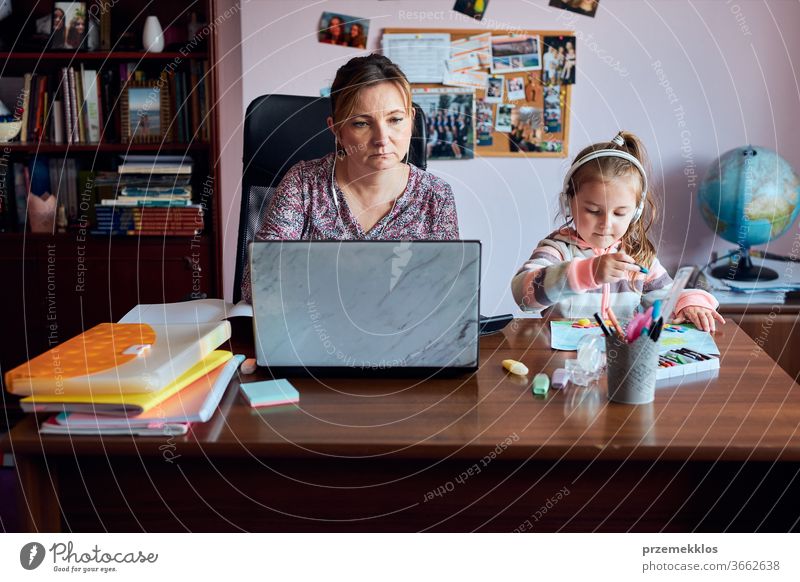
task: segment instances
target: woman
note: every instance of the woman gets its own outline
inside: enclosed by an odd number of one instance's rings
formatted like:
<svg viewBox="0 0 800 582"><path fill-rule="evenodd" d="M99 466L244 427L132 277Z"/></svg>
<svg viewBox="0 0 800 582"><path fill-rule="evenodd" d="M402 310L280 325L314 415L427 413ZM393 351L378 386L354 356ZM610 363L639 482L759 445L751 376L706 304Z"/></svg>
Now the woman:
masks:
<svg viewBox="0 0 800 582"><path fill-rule="evenodd" d="M326 122L335 137L335 151L320 159L298 163L290 169L279 185L266 211L255 238L265 240L454 240L459 238L456 210L451 188L445 181L406 162L412 133L414 113L408 80L399 67L383 56L375 54L352 59L338 70L331 88L331 115ZM242 298L251 302L250 275L246 268L242 286Z"/></svg>
<svg viewBox="0 0 800 582"><path fill-rule="evenodd" d="M348 46L362 49L366 48L366 38L364 35L363 28L361 24L357 22L353 22L350 26L348 41Z"/></svg>
<svg viewBox="0 0 800 582"><path fill-rule="evenodd" d="M67 34L67 39L66 44L67 48L71 48L76 49L81 48L81 44L84 42L86 35L85 19L84 18L83 13L77 13L71 21Z"/></svg>
<svg viewBox="0 0 800 582"><path fill-rule="evenodd" d="M329 21L328 27L321 32L319 42L345 46L347 45L347 40L344 33L344 21L338 16L332 16Z"/></svg>

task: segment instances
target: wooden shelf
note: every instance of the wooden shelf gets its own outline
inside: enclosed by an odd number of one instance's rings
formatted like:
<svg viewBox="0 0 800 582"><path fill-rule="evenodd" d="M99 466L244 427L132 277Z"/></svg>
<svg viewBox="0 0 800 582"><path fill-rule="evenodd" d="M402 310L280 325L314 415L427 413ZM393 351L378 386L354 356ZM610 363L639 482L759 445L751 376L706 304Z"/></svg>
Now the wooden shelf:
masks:
<svg viewBox="0 0 800 582"><path fill-rule="evenodd" d="M37 52L33 51L20 52L16 51L1 51L0 59L8 61L10 59L17 60L52 61L115 60L113 61L126 60L130 61L151 60L196 59L208 59L208 54L204 52L193 52L184 54L180 52L167 52L155 53L140 51L98 51L94 52L46 51Z"/></svg>
<svg viewBox="0 0 800 582"><path fill-rule="evenodd" d="M9 142L11 143L0 144L0 148L7 147L13 152L34 153L50 153L101 152L132 152L204 150L209 150L210 144L206 142L194 142L190 144L179 143L137 144L104 143L96 144L63 144L41 143L27 143Z"/></svg>

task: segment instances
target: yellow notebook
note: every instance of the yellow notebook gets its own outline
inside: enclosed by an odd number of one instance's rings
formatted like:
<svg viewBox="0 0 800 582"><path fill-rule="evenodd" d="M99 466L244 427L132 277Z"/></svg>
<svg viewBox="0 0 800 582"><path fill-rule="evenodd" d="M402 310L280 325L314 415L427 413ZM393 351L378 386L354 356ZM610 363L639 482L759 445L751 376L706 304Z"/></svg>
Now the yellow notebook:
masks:
<svg viewBox="0 0 800 582"><path fill-rule="evenodd" d="M46 395L63 396L112 394L137 394L162 390L173 383L187 370L230 338L231 328L227 321L206 323L158 325L135 323L107 323L96 326L8 372L5 377L7 390L16 395Z"/></svg>
<svg viewBox="0 0 800 582"><path fill-rule="evenodd" d="M132 416L146 412L210 372L223 365L233 357L230 351L216 350L193 366L167 387L159 391L139 394L119 394L55 396L51 395L26 397L19 402L23 410L29 412L64 412L62 411L114 414Z"/></svg>

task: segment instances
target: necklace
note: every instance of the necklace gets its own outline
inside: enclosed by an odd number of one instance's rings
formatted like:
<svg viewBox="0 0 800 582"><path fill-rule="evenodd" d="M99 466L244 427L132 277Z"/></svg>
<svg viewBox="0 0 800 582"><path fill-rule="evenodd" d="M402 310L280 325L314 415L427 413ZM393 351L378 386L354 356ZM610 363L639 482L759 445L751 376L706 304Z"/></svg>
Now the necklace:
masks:
<svg viewBox="0 0 800 582"><path fill-rule="evenodd" d="M375 225L391 216L395 210L398 198L402 195L402 192L393 198L391 207L388 213L384 215L368 230L363 232L366 235L372 232ZM347 176L342 176L343 180L339 187L345 197L346 202L350 198L356 199L352 192L348 193L349 187L349 181L347 186L343 185L347 180ZM380 226L380 230L374 234L374 238L380 238L388 223L386 221ZM335 197L335 201L337 206L337 213L341 219L338 203L338 197ZM358 219L350 204L347 204L357 221L358 223ZM332 179L335 172L335 159L334 162L334 167L332 171ZM343 173L347 173L347 168L343 167ZM359 226L364 230L363 226L359 222ZM359 214L363 213L363 209L359 213ZM334 195L335 193L335 185L334 187Z"/></svg>

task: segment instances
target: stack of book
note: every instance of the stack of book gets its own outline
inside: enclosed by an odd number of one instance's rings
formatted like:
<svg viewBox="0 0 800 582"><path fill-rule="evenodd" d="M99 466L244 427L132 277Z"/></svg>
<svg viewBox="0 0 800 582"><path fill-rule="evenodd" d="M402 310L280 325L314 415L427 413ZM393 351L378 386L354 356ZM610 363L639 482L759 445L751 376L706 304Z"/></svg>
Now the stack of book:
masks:
<svg viewBox="0 0 800 582"><path fill-rule="evenodd" d="M201 205L192 203L192 188L191 184L192 160L185 156L154 156L130 155L124 157L118 168L118 189L115 198L102 200L95 210L96 220L95 234L153 235L166 236L192 236L201 233L203 228L203 210Z"/></svg>
<svg viewBox="0 0 800 582"><path fill-rule="evenodd" d="M40 413L57 413L45 421L41 428L42 433L69 434L132 434L143 435L186 434L192 422L205 422L211 417L236 369L244 358L217 348L230 338L231 328L227 321L159 324L135 323L101 324L8 372L5 378L8 392L24 396L20 403L24 411Z"/></svg>

